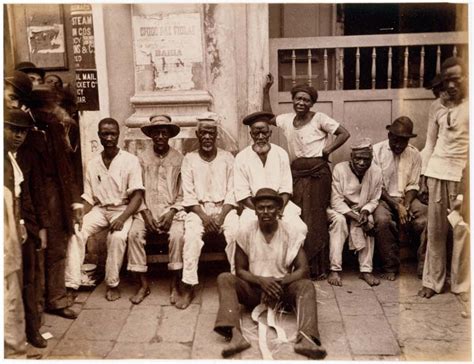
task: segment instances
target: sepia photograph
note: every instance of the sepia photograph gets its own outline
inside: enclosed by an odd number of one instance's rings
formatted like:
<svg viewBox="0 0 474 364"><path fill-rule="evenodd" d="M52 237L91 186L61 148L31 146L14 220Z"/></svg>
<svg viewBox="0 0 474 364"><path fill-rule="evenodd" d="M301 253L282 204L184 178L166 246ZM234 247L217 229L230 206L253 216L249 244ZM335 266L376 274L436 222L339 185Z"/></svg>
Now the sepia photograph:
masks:
<svg viewBox="0 0 474 364"><path fill-rule="evenodd" d="M469 119L469 6L467 2L286 3L175 3L171 2L19 4L3 2L4 255L3 264L3 358L41 360L89 359L204 360L454 361L472 362L470 224Z"/></svg>

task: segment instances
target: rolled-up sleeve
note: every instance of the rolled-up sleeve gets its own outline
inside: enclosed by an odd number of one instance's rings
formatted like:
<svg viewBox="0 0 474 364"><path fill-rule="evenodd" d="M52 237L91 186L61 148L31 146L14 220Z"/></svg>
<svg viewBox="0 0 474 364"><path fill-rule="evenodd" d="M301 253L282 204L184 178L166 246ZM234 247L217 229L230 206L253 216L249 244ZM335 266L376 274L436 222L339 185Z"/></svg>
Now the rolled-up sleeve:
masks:
<svg viewBox="0 0 474 364"><path fill-rule="evenodd" d="M199 203L196 193L193 176L191 159L189 154L184 157L181 169L182 186L183 194L183 199L182 204L184 207L188 207L198 205Z"/></svg>
<svg viewBox="0 0 474 364"><path fill-rule="evenodd" d="M143 183L142 168L138 159L138 158L134 157L128 162L130 163L127 190L127 195L130 196L134 191L139 190L145 190Z"/></svg>
<svg viewBox="0 0 474 364"><path fill-rule="evenodd" d="M422 160L420 155L418 152L413 154L412 158L412 162L410 168L408 172L407 184L405 189L405 193L411 190L415 190L418 191L419 189L419 183L422 166Z"/></svg>
<svg viewBox="0 0 474 364"><path fill-rule="evenodd" d="M325 131L327 133L334 134L341 124L324 113L319 113L320 115L320 123L321 129Z"/></svg>
<svg viewBox="0 0 474 364"><path fill-rule="evenodd" d="M348 212L352 211L345 201L343 191L343 172L340 164L335 166L333 173L332 187L331 194L331 205L332 209L339 213L344 214L348 213Z"/></svg>
<svg viewBox="0 0 474 364"><path fill-rule="evenodd" d="M92 164L90 164L87 169L85 178L84 187L84 191L82 195L81 196L85 201L91 205L94 205L94 201L93 197L92 188L91 174Z"/></svg>

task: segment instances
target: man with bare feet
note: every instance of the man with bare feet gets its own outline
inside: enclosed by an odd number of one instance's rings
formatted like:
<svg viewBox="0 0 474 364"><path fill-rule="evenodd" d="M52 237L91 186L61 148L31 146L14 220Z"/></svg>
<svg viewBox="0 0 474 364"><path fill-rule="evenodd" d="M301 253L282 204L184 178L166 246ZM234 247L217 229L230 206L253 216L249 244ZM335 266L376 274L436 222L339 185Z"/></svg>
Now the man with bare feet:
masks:
<svg viewBox="0 0 474 364"><path fill-rule="evenodd" d="M309 269L305 253L302 247L303 240L300 232L291 225L279 218L285 200L275 191L269 188L261 188L252 199L258 220L239 228L235 257L236 276L230 273L221 273L218 278L219 307L214 330L231 342L222 351L222 357L228 357L250 348L250 343L243 337L240 325L240 303L253 308L262 302L272 306L281 301L293 306L296 311L298 327L298 334L294 348L295 352L313 359L323 359L327 353L321 344L317 320L316 290L309 278Z"/></svg>
<svg viewBox="0 0 474 364"><path fill-rule="evenodd" d="M150 290L147 278L147 265L145 248L147 235L151 233L156 238L162 238L169 242L169 259L168 268L172 274L170 290L170 304L175 304L178 295L177 291L183 265L182 257L184 226L184 213L182 205L181 170L182 154L169 145L169 139L174 137L180 132L180 127L172 122L170 117L166 115L157 115L150 117L150 123L141 128L142 132L153 140L153 147L146 149L140 153L139 158L143 171L144 182L146 190L144 199L146 207L139 214L135 214L129 234L128 259L128 270L136 273L140 280L140 286L135 295L130 298L132 303L139 304L150 294Z"/></svg>
<svg viewBox="0 0 474 364"><path fill-rule="evenodd" d="M81 266L84 261L86 244L89 236L106 228L110 229L107 238L107 254L105 280L107 286L106 299L112 301L120 299L119 282L119 275L125 253L128 233L132 224L132 216L139 208L142 202L143 187L141 166L137 157L117 147L120 132L118 122L110 117L100 120L98 127L98 135L104 150L88 163L82 197L84 201L86 214L83 220L83 225L79 227L78 238L70 240L68 247L66 265L66 286L71 289L77 290L81 284Z"/></svg>
<svg viewBox="0 0 474 364"><path fill-rule="evenodd" d="M421 168L421 156L419 151L409 143L409 139L417 136L413 132L413 122L407 116L401 116L386 127L388 131L388 139L374 145L374 162L381 168L383 177L383 185L381 198L378 206L374 212L375 228L375 248L381 260L383 272L381 278L393 281L399 272L400 263L399 252L399 231L403 230L410 237L414 244L419 245L420 239L426 226L427 205L420 202L417 198ZM424 245L422 241L419 251L419 271L422 271L424 256Z"/></svg>
<svg viewBox="0 0 474 364"><path fill-rule="evenodd" d="M234 158L231 153L217 147L216 142L218 135L218 121L213 117L199 118L196 134L199 144L198 150L187 153L183 159L181 171L183 192L183 205L188 213L185 219L185 228L183 254L183 275L179 287L179 296L175 305L179 309L186 309L192 301L194 293L194 286L198 284L198 264L202 248L204 245L203 234L223 234L227 243L225 251L232 271L233 267L235 247L235 237L238 227L238 216L235 209L236 205L233 184L233 172Z"/></svg>
<svg viewBox="0 0 474 364"><path fill-rule="evenodd" d="M421 185L420 190L429 192L427 235L427 246L423 276L423 287L418 293L420 297L429 298L436 294L441 293L444 287L446 278L447 248L448 235L451 231L448 219L448 210L453 210L464 191L469 191L468 187L463 189L463 184L468 186L468 182L463 178L468 160L469 142L469 103L466 97L466 77L465 64L458 58L452 57L445 60L441 66L442 92L440 98L434 101L430 109L426 142L422 155L423 160ZM466 292L470 283L465 281L466 276L458 273L464 269L460 269L463 257L453 252L451 263L451 292L459 294ZM453 250L457 250L456 243L456 238Z"/></svg>
<svg viewBox="0 0 474 364"><path fill-rule="evenodd" d="M342 286L342 280L339 274L342 270L342 252L346 239L349 238L349 249L358 251L358 256L360 272L360 278L367 282L371 287L381 283L372 274L372 262L374 250L374 240L373 235L374 222L372 214L378 205L382 190L382 173L379 167L372 162L373 156L372 146L369 139L364 139L351 147L351 160L339 163L334 167L333 174L331 200L331 208L327 211L330 224L330 267L331 271L328 277L328 283L337 286Z"/></svg>

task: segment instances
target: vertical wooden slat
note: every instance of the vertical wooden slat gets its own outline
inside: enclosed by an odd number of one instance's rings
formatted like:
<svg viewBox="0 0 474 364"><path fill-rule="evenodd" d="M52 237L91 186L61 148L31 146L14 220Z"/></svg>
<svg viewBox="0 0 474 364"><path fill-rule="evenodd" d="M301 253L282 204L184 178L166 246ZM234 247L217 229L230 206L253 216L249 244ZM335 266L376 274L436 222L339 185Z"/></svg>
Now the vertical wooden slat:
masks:
<svg viewBox="0 0 474 364"><path fill-rule="evenodd" d="M372 52L372 67L371 71L372 81L372 89L375 89L376 83L376 49L377 48L373 47Z"/></svg>
<svg viewBox="0 0 474 364"><path fill-rule="evenodd" d="M340 49L340 75L339 82L340 86L340 90L343 90L344 86L344 48Z"/></svg>
<svg viewBox="0 0 474 364"><path fill-rule="evenodd" d="M437 55L436 62L436 72L437 74L440 73L440 68L441 64L440 59L441 61L441 49L439 45L438 44L436 55Z"/></svg>
<svg viewBox="0 0 474 364"><path fill-rule="evenodd" d="M409 53L408 46L405 47L404 58L404 65L403 76L404 74L403 83L403 87L406 88L407 88L408 84L408 63Z"/></svg>
<svg viewBox="0 0 474 364"><path fill-rule="evenodd" d="M311 49L308 49L308 55L307 53L308 61L308 85L311 86L312 86L312 54Z"/></svg>
<svg viewBox="0 0 474 364"><path fill-rule="evenodd" d="M296 83L296 55L295 50L292 50L292 54L291 58L292 62L292 85L294 86Z"/></svg>
<svg viewBox="0 0 474 364"><path fill-rule="evenodd" d="M324 75L323 74L324 79L323 80L324 84L324 88L327 92L328 88L328 57L327 50L325 47L324 52L324 57L323 55L324 63L324 71L323 69Z"/></svg>
<svg viewBox="0 0 474 364"><path fill-rule="evenodd" d="M425 62L425 47L423 46L421 47L420 58L420 83L419 87L422 88L424 83Z"/></svg>
<svg viewBox="0 0 474 364"><path fill-rule="evenodd" d="M457 48L455 44L453 47L453 52L452 53L453 57L457 57Z"/></svg>
<svg viewBox="0 0 474 364"><path fill-rule="evenodd" d="M360 86L360 49L358 46L356 49L356 89L358 90Z"/></svg>
<svg viewBox="0 0 474 364"><path fill-rule="evenodd" d="M387 77L388 89L391 89L392 81L392 66L393 58L392 47L389 47L388 54L388 58L387 73Z"/></svg>

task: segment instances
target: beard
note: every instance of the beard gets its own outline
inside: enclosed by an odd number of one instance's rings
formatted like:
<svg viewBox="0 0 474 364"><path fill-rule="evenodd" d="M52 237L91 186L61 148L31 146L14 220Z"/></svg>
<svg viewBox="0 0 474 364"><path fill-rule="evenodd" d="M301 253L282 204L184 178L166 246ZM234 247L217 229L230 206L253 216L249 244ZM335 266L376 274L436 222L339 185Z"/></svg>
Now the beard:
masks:
<svg viewBox="0 0 474 364"><path fill-rule="evenodd" d="M260 146L262 145L254 144L252 147L253 151L260 155L268 153L270 149L270 145L269 143L265 143L267 144Z"/></svg>

